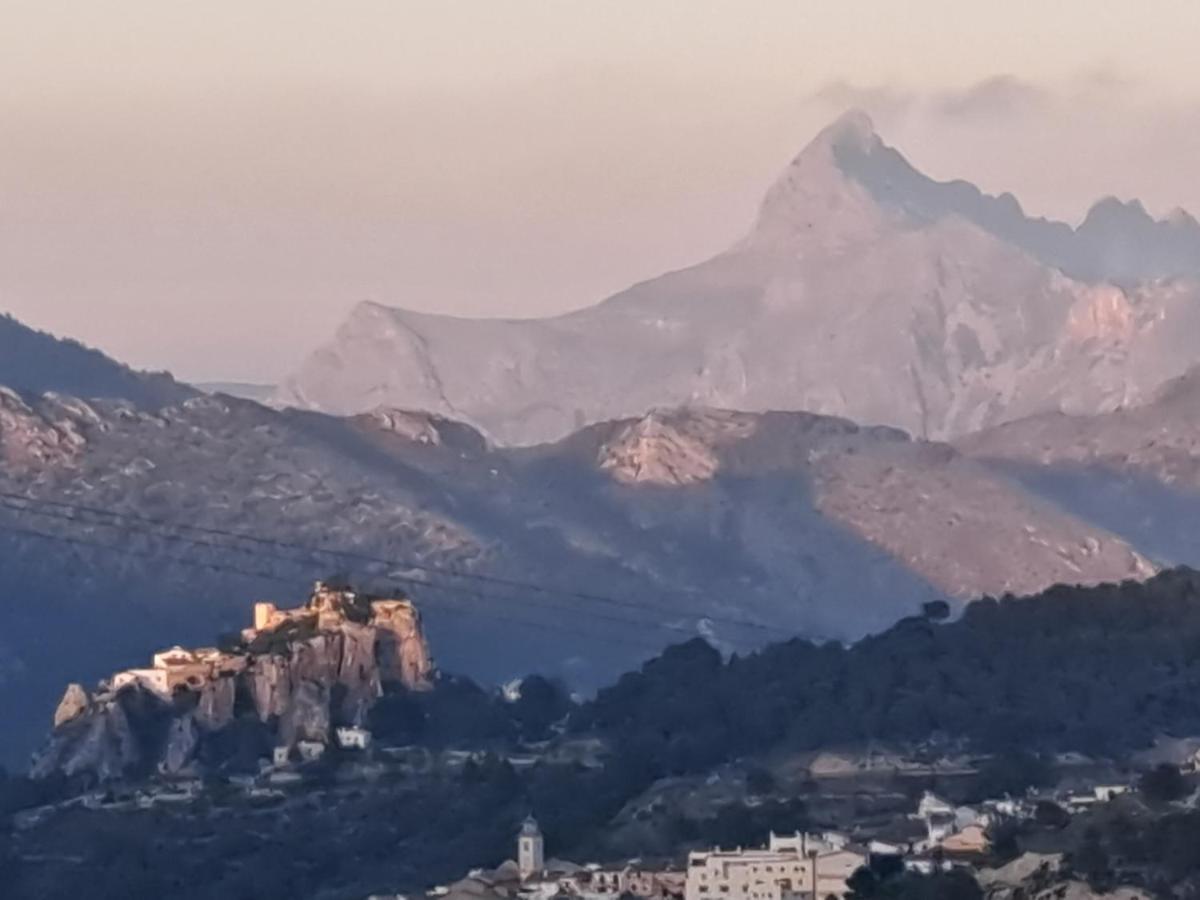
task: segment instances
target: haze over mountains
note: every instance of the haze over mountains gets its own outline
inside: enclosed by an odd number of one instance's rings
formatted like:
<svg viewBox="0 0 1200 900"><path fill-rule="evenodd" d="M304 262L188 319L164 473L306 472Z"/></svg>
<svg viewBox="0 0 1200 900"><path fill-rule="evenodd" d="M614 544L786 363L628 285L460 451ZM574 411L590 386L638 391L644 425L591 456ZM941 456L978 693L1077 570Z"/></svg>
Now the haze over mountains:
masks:
<svg viewBox="0 0 1200 900"><path fill-rule="evenodd" d="M329 344L319 350L279 389L278 402L346 415L381 406L424 409L471 423L500 444L528 444L557 439L587 423L640 414L659 406L696 405L755 411L804 410L897 427L919 436L943 440L1044 410L1097 413L1150 398L1159 386L1198 360L1189 336L1200 332L1200 225L1183 211L1156 222L1136 202L1100 201L1079 228L1027 217L1012 196L989 197L965 182L938 183L920 174L876 135L867 117L852 112L829 127L791 163L768 192L748 236L729 250L698 265L637 285L595 306L563 316L534 320L474 320L424 314L367 303L357 307Z"/></svg>
<svg viewBox="0 0 1200 900"><path fill-rule="evenodd" d="M408 586L423 609L444 667L491 681L542 670L595 686L667 644L697 634L739 651L794 634L848 640L880 629L928 602L1148 576L1162 563L1200 563L1200 470L1195 335L1200 334L1198 225L1182 213L1156 223L1135 205L1103 201L1078 229L1024 217L1014 200L923 178L854 114L826 130L773 185L747 239L712 260L637 286L588 310L545 321L468 321L363 305L280 395L314 409L275 409L132 371L98 352L0 321L0 569L12 599L0 609L0 705L10 710L8 754L42 732L42 717L67 681L88 681L175 642L201 641L245 623L251 598L293 594L330 573Z"/></svg>
<svg viewBox="0 0 1200 900"><path fill-rule="evenodd" d="M205 396L153 411L118 402L0 394L0 568L12 599L0 611L0 696L10 713L11 741L41 733L41 716L67 680L89 679L136 661L161 644L200 639L245 625L251 600L301 590L309 581L339 572L361 583L400 584L419 600L444 667L493 681L537 670L560 673L581 687L599 683L668 643L703 634L727 649L747 649L797 633L846 640L884 627L930 600L966 601L983 593L1026 592L1060 581L1095 582L1148 575L1154 567L1125 540L1067 513L945 446L913 442L899 432L801 413L752 414L703 410L663 413L590 427L557 444L524 450L493 449L471 428L421 413L386 411L348 419L266 408L247 401Z"/></svg>

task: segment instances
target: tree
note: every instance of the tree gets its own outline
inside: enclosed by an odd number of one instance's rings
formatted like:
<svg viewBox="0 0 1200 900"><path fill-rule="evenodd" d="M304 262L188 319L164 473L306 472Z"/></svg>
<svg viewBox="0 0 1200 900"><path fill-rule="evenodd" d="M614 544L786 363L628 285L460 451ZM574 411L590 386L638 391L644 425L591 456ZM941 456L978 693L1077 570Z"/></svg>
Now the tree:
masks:
<svg viewBox="0 0 1200 900"><path fill-rule="evenodd" d="M1036 823L1042 827L1060 830L1068 826L1071 818L1069 813L1059 805L1050 800L1039 800L1035 807L1034 818Z"/></svg>
<svg viewBox="0 0 1200 900"><path fill-rule="evenodd" d="M1101 842L1099 833L1094 828L1089 828L1081 844L1072 857L1072 864L1076 872L1095 888L1101 888L1110 876L1109 857Z"/></svg>
<svg viewBox="0 0 1200 900"><path fill-rule="evenodd" d="M1142 776L1139 785L1139 790L1144 798L1151 804L1162 805L1182 799L1190 792L1187 781L1175 766L1164 763Z"/></svg>
<svg viewBox="0 0 1200 900"><path fill-rule="evenodd" d="M1052 769L1045 760L1028 752L1010 751L994 756L982 766L974 780L972 794L981 799L1010 795L1024 794L1028 788L1043 786L1052 779Z"/></svg>
<svg viewBox="0 0 1200 900"><path fill-rule="evenodd" d="M928 620L936 622L945 620L949 618L951 613L951 609L948 602L941 600L925 602L922 606L922 616Z"/></svg>
<svg viewBox="0 0 1200 900"><path fill-rule="evenodd" d="M762 796L773 794L776 788L776 781L770 771L760 766L751 766L746 773L746 787L751 795Z"/></svg>
<svg viewBox="0 0 1200 900"><path fill-rule="evenodd" d="M540 675L532 675L521 681L519 697L511 706L511 714L520 727L522 736L528 740L540 740L550 737L550 727L565 718L573 706L568 692L560 682L550 680Z"/></svg>

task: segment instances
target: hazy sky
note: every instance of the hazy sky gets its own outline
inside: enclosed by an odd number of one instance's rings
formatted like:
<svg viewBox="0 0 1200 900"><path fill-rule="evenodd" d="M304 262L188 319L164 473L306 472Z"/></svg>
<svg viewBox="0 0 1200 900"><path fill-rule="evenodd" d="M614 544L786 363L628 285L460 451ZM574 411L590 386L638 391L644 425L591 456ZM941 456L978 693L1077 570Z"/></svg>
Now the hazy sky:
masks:
<svg viewBox="0 0 1200 900"><path fill-rule="evenodd" d="M699 260L741 236L767 183L817 130L849 104L868 108L884 136L931 175L969 178L991 191L1013 190L1030 211L1076 221L1098 195L1138 196L1157 214L1179 204L1200 211L1200 4L1195 1L986 0L635 0L475 0L213 0L0 0L0 307L31 324L86 340L126 361L199 379L275 380L331 333L345 312L361 299L460 315L538 315L587 305L637 280Z"/></svg>

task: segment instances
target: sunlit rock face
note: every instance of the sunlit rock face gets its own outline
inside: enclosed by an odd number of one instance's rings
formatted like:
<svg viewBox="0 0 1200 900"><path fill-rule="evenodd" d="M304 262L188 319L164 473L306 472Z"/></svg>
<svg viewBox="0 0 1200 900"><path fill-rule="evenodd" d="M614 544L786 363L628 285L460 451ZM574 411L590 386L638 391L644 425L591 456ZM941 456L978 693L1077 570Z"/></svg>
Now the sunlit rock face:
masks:
<svg viewBox="0 0 1200 900"><path fill-rule="evenodd" d="M652 279L580 312L537 320L476 320L417 313L372 303L362 304L279 390L284 404L339 413L360 413L381 407L417 409L471 423L497 443L523 445L558 439L589 423L643 415L651 409L687 405L755 411L804 410L897 427L917 436L943 440L1042 411L1094 413L1150 398L1160 385L1200 360L1200 225L1183 212L1156 222L1138 205L1102 200L1079 228L1027 217L1013 196L987 196L966 182L938 183L920 173L878 136L865 116L851 113L827 129L790 163L767 192L755 222L739 243L704 263Z"/></svg>
<svg viewBox="0 0 1200 900"><path fill-rule="evenodd" d="M118 673L90 695L77 683L69 686L54 716L54 731L31 769L36 777L86 775L100 781L156 769L173 774L197 768L206 741L236 721L238 695L249 698L248 716L262 726L262 738L289 747L301 741L327 743L336 724L360 724L386 687L425 691L432 686L433 665L415 605L401 598L375 598L319 584L305 607L281 610L268 603L256 605L254 626L243 630L239 645L225 650L175 648L156 655L154 668Z"/></svg>

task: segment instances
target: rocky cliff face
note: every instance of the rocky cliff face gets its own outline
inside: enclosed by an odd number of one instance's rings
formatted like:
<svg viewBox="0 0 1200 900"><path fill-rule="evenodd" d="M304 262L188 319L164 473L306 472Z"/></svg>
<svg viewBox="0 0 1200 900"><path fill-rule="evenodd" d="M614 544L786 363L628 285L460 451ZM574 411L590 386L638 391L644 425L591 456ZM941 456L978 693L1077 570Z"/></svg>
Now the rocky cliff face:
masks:
<svg viewBox="0 0 1200 900"><path fill-rule="evenodd" d="M700 634L739 652L794 635L850 640L884 627L930 600L1041 589L1057 581L1086 582L1134 577L1147 569L1138 542L1120 539L1118 527L1068 513L983 463L888 427L861 427L841 418L794 412L752 413L696 408L667 410L588 427L555 444L523 449L494 447L468 426L426 414L393 410L346 419L207 396L154 412L119 403L24 397L10 421L0 417L0 442L70 449L45 456L37 466L0 466L0 576L13 595L38 599L0 606L0 705L8 710L26 758L67 682L93 680L153 648L177 641L198 645L247 621L250 596L264 588L291 593L337 571L359 584L402 584L416 597L445 668L493 683L543 670L585 688L598 685L669 644ZM201 735L254 703L277 712L291 686L292 663L257 650L256 687L236 696L224 681L200 689L194 716ZM411 682L427 664L422 641L404 609L374 608L379 678ZM361 659L361 640L348 628L328 631L317 655L326 660ZM333 709L345 716L372 685L352 677L353 662L342 670Z"/></svg>
<svg viewBox="0 0 1200 900"><path fill-rule="evenodd" d="M386 689L425 690L431 686L433 667L415 606L405 600L377 599L319 585L306 607L282 612L271 606L261 622L243 632L241 645L227 650L169 650L153 669L120 672L90 695L78 684L71 684L59 705L49 743L36 758L31 772L39 778L57 773L106 780L156 769L173 774L197 768L203 749L242 716L262 726L260 735L274 746L294 747L299 742L331 743L334 725L362 725L368 710ZM209 754L206 765L220 764L220 754ZM239 698L245 698L245 709L239 709Z"/></svg>
<svg viewBox="0 0 1200 900"><path fill-rule="evenodd" d="M1018 490L1008 480L947 446L910 441L903 433L881 428L861 429L843 420L792 414L757 415L717 410L657 412L614 428L598 449L597 465L619 483L683 490L714 482L734 481L753 472L759 479L770 473L780 486L776 509L788 504L787 494L802 489L793 479L801 475L809 499L822 516L867 539L950 597L966 600L984 593L1033 593L1048 584L1149 577L1156 568L1124 540L1073 517L1040 498Z"/></svg>
<svg viewBox="0 0 1200 900"><path fill-rule="evenodd" d="M788 166L768 191L746 239L709 261L653 279L579 312L542 320L468 320L364 303L281 389L277 399L286 404L344 414L385 406L424 410L469 422L499 443L525 445L561 438L584 424L643 415L652 408L691 405L755 411L798 409L900 428L913 435L940 440L1047 410L1092 414L1148 399L1160 385L1200 360L1191 337L1200 332L1200 227L1186 215L1155 223L1138 207L1103 202L1079 229L1026 217L1013 197L989 197L964 182L938 183L921 174L876 135L866 117L852 114L826 130Z"/></svg>

